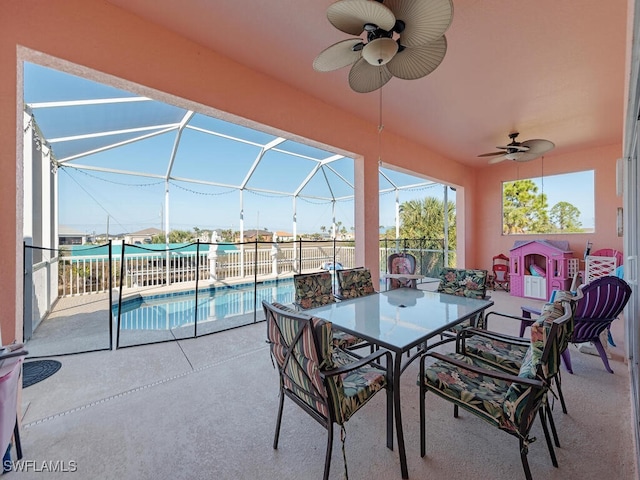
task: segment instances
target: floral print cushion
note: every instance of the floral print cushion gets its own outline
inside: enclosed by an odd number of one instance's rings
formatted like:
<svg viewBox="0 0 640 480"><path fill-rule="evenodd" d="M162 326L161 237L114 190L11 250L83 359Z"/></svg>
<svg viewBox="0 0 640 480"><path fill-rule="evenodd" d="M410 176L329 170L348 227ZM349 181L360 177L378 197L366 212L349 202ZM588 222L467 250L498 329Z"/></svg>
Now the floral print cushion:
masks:
<svg viewBox="0 0 640 480"><path fill-rule="evenodd" d="M357 345L365 342L364 340L356 336L346 332L338 330L333 330L333 343L334 347L342 349L348 349Z"/></svg>
<svg viewBox="0 0 640 480"><path fill-rule="evenodd" d="M495 426L512 434L520 436L520 432L527 432L534 419L537 408L531 409L532 413L525 423L520 422L530 394L530 387L514 383L510 383L438 360L427 369L425 375L425 386L427 390L447 399ZM537 368L536 358L533 354L534 349L528 349L518 376L526 378L536 378L535 372ZM479 366L486 369L492 369L489 365L477 359L457 353L451 353L447 355L470 365ZM545 390L540 390L535 401L537 407L544 400Z"/></svg>
<svg viewBox="0 0 640 480"><path fill-rule="evenodd" d="M539 407L545 401L546 389L540 389L517 383L510 383L438 360L426 370L424 381L427 389L451 401L501 429L518 436L526 434L529 430ZM517 375L522 378L543 380L546 384L546 379L557 372L560 355L557 348L560 343L563 332L558 332L558 338L551 338L553 321L564 314L563 306L550 304L544 308L541 317L531 326L531 341L523 356ZM491 365L476 357L455 353L450 356L471 365L487 367ZM543 362L543 354L547 342L551 342L548 356ZM498 348L491 346L493 356L504 347L498 344ZM529 402L534 393L533 403Z"/></svg>
<svg viewBox="0 0 640 480"><path fill-rule="evenodd" d="M332 277L330 272L319 272L319 273L296 275L294 277L295 299L295 303L304 309L313 308L335 302L335 298L332 292Z"/></svg>
<svg viewBox="0 0 640 480"><path fill-rule="evenodd" d="M472 298L484 299L486 295L486 289L487 271L483 270L443 268L440 273L440 282L437 291L441 293ZM473 321L473 326L480 328L484 328L484 314L480 313ZM456 333L466 327L470 326L471 322L467 320L450 329Z"/></svg>
<svg viewBox="0 0 640 480"><path fill-rule="evenodd" d="M465 353L488 363L507 373L518 374L528 349L528 345L523 345L519 342L515 342L501 341L480 336L473 336L465 341ZM560 304L546 304L543 308L540 317L537 318L535 323L539 324L545 322L547 327L550 328L552 322L564 314L564 307ZM539 337L541 334L539 331L535 334ZM560 345L563 339L559 339ZM552 357L549 361L553 362ZM543 344L539 347L543 348Z"/></svg>
<svg viewBox="0 0 640 480"><path fill-rule="evenodd" d="M485 299L486 291L487 270L443 268L440 274L440 283L437 292L473 298Z"/></svg>
<svg viewBox="0 0 640 480"><path fill-rule="evenodd" d="M537 391L534 402L535 408L531 409L529 418L523 419L532 387L516 383L509 383L470 371L438 360L426 372L425 385L429 390L449 399L460 406L502 429L515 434L521 431L527 431L533 420L539 404L544 400L545 390ZM550 330L548 321L538 321L532 326L531 342L522 359L517 375L523 378L544 380L543 370L547 367L542 362L543 349ZM472 365L487 367L477 358L460 354L449 354L453 357ZM521 430L519 426L526 428Z"/></svg>
<svg viewBox="0 0 640 480"><path fill-rule="evenodd" d="M533 388L522 384L512 383L508 388L504 396L503 410L510 423L515 426L520 425L524 426L526 432L532 424L539 406L544 401L546 393L545 389L537 390L533 408L529 410L530 414L528 418L522 419ZM538 374L542 356L542 351L533 342L527 351L521 366L518 376L523 378L544 380L543 378L539 378ZM544 330L541 324L532 326L532 330L540 329Z"/></svg>
<svg viewBox="0 0 640 480"><path fill-rule="evenodd" d="M553 303L560 303L564 301L576 302L576 297L572 292L563 290L557 290L554 295L553 298Z"/></svg>
<svg viewBox="0 0 640 480"><path fill-rule="evenodd" d="M344 423L374 395L378 391L385 388L387 382L383 370L373 367L368 364L353 371L337 376L327 377L327 384L332 393L334 411L336 416L336 421L340 426ZM336 367L348 364L353 363L355 359L342 350L336 349L333 352L333 362Z"/></svg>
<svg viewBox="0 0 640 480"><path fill-rule="evenodd" d="M352 269L348 270L338 271L339 289L340 296L345 299L355 298L375 293L370 272L368 269Z"/></svg>
<svg viewBox="0 0 640 480"><path fill-rule="evenodd" d="M517 432L517 427L505 413L503 406L504 398L509 386L506 382L462 368L453 365L444 361L438 360L426 369L424 381L426 389L456 404L493 425L509 432ZM474 360L461 354L450 353L448 356L467 363L473 366Z"/></svg>
<svg viewBox="0 0 640 480"><path fill-rule="evenodd" d="M531 342L539 345L543 348L551 332L552 323L564 315L564 307L562 303L555 302L546 304L543 307L540 315L532 327L531 332ZM557 374L560 366L560 355L567 347L573 331L573 318L570 321L558 326L557 336L550 348L549 358L543 366L545 376L549 377Z"/></svg>
<svg viewBox="0 0 640 480"><path fill-rule="evenodd" d="M465 340L465 354L487 363L493 367L505 372L517 375L519 371L529 346L520 344L500 341L480 336L474 336Z"/></svg>
<svg viewBox="0 0 640 480"><path fill-rule="evenodd" d="M575 313L578 301L573 293L569 291L557 291L555 295L553 304L555 305L554 316L558 318L564 315L564 307L561 302L570 302L572 315L576 314ZM568 345L573 335L575 325L573 319L566 324L559 334L561 334L558 347L560 353L564 352Z"/></svg>

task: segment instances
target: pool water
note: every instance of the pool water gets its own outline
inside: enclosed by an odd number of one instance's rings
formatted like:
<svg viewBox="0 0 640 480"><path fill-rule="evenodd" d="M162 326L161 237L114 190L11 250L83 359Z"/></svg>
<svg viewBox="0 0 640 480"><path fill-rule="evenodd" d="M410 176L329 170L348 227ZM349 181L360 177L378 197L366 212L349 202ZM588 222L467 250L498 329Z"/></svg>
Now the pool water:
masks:
<svg viewBox="0 0 640 480"><path fill-rule="evenodd" d="M270 302L276 301L283 304L291 304L294 299L294 290L292 278L261 283L254 290L254 284L246 284L198 290L197 323L212 322L235 316L252 315L256 307L261 311L263 299ZM133 298L123 301L120 319L120 330L169 330L193 325L196 320L196 305L195 290ZM117 320L118 308L117 304L112 307L112 314Z"/></svg>

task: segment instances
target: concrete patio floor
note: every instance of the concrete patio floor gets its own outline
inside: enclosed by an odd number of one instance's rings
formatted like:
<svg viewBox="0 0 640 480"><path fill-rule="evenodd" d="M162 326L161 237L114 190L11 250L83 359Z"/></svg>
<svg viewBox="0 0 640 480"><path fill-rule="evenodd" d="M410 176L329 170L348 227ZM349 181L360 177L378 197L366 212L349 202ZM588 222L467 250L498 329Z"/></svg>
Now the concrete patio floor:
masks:
<svg viewBox="0 0 640 480"><path fill-rule="evenodd" d="M278 381L265 340L265 322L199 338L153 345L57 357L63 367L51 377L22 391L22 442L25 460L34 461L29 472L9 472L5 478L41 478L43 462L59 462L63 466L77 468L75 479L321 479L323 471L326 431L294 404L286 401L278 451L271 448L278 403ZM599 357L581 353L572 345L573 376L563 370L562 381L569 414L563 415L558 401L553 411L562 447L556 450L560 468L552 467L539 421L531 433L539 439L529 447L529 459L534 479L637 479L634 439L632 433L628 369L620 347L611 348L613 375L606 372ZM419 456L417 363L410 366L402 377L402 408L410 479L474 478L504 480L524 478L516 439L463 412L456 420L450 404L434 396L427 396L427 457ZM397 452L385 447L384 395L378 395L348 422L346 444L349 479L401 479ZM513 297L503 292L490 292L496 304L492 309L517 314L521 304L536 305L535 301ZM335 433L331 479L345 478L339 434ZM515 334L519 324L494 321L489 328ZM623 320L613 323L613 334L619 346L623 344ZM57 472L54 477L74 474Z"/></svg>

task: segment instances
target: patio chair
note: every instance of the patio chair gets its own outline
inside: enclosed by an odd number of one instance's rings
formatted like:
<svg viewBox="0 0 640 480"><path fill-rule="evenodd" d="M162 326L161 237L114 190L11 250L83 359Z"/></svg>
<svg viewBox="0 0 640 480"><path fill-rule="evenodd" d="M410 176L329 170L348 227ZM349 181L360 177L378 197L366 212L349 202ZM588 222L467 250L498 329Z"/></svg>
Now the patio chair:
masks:
<svg viewBox="0 0 640 480"><path fill-rule="evenodd" d="M487 270L447 268L441 268L440 275L440 282L436 292L452 295L461 296L472 298L485 299L489 298L486 294ZM484 315L481 313L473 319L462 323L455 327L454 332L469 326L484 327Z"/></svg>
<svg viewBox="0 0 640 480"><path fill-rule="evenodd" d="M472 358L456 353L444 355L439 353L426 353L421 356L418 382L420 389L420 432L421 456L425 457L426 449L425 420L426 415L425 400L426 393L430 392L475 415L489 424L518 438L522 466L527 480L532 478L527 456L529 444L533 441L529 433L537 415L539 415L553 467L558 465L545 416L545 398L548 392L547 369L551 372L556 370L560 360L559 350L563 329L567 329L572 317L570 302L563 302L564 315L550 322L545 318L533 325L531 331L531 341L517 376L487 368L477 366ZM427 366L426 359L436 361Z"/></svg>
<svg viewBox="0 0 640 480"><path fill-rule="evenodd" d="M295 299L294 304L301 309L307 309L322 306L336 301L333 291L333 282L331 273L326 270L321 272L317 272L305 274L298 274L293 277L294 281Z"/></svg>
<svg viewBox="0 0 640 480"><path fill-rule="evenodd" d="M333 439L333 424L339 425L345 439L345 423L379 391L387 390L387 445L392 445L393 425L393 409L391 369L392 359L389 351L381 349L364 358L354 356L348 352L334 347L331 338L331 323L302 313L284 309L280 304L262 301L267 323L267 333L272 357L277 365L280 381L280 396L273 448L277 450L285 396L289 398L325 428L328 432L323 479L327 480L329 476Z"/></svg>
<svg viewBox="0 0 640 480"><path fill-rule="evenodd" d="M606 352L599 335L609 328L612 322L619 316L629 300L631 293L631 287L623 280L614 276L603 276L581 287L583 295L578 301L576 307L573 333L570 338L570 342L575 344L590 342L595 346L606 369L610 373L614 373L609 364ZM538 315L539 311L530 307L522 306L521 337L523 330L534 321L531 317L532 313ZM570 351L567 347L562 354L562 358L569 373L573 373Z"/></svg>
<svg viewBox="0 0 640 480"><path fill-rule="evenodd" d="M332 287L333 282L331 273L327 271L312 273L294 275L294 284L295 296L294 305L300 310L304 310L330 304L336 301ZM334 346L346 349L360 348L369 344L362 339L346 332L335 330L333 333Z"/></svg>
<svg viewBox="0 0 640 480"><path fill-rule="evenodd" d="M388 273L393 274L407 274L411 275L415 274L416 268L416 257L409 253L402 252L398 253L394 253L388 257L387 264ZM417 284L416 279L409 279L387 278L387 290L395 289L404 287L409 288L416 288Z"/></svg>
<svg viewBox="0 0 640 480"><path fill-rule="evenodd" d="M13 436L16 452L16 456L18 460L22 458L22 450L17 413L18 389L18 385L21 378L22 365L23 359L28 353L24 348L22 344L12 344L1 347L0 354L0 444L3 454L3 465L2 472L7 471L8 466L6 462L11 460L11 440Z"/></svg>
<svg viewBox="0 0 640 480"><path fill-rule="evenodd" d="M510 280L509 275L509 258L503 254L500 254L493 257L491 286L494 290L498 287L503 289L504 291L509 292L509 284Z"/></svg>
<svg viewBox="0 0 640 480"><path fill-rule="evenodd" d="M339 299L346 299L355 298L376 293L376 292L373 286L370 270L362 267L358 268L337 271L338 283L338 293L337 295Z"/></svg>
<svg viewBox="0 0 640 480"><path fill-rule="evenodd" d="M456 347L457 352L476 359L491 367L507 373L517 375L521 367L530 344L530 340L492 331L469 328L459 335ZM583 295L580 289L576 295L568 291L560 291L556 293L554 302L546 304L541 311L541 316L535 321L539 322L543 319L554 320L565 314L562 302L569 302L574 315L577 302ZM561 403L563 413L568 413L561 387L560 374L559 368L554 374L548 374L550 389L555 384L558 397ZM562 354L568 346L570 337L573 332L574 325L573 320L562 332L563 336L559 341L559 353ZM491 310L486 316L487 321L492 315L522 321L521 317ZM548 413L557 447L559 445L551 413L549 408Z"/></svg>

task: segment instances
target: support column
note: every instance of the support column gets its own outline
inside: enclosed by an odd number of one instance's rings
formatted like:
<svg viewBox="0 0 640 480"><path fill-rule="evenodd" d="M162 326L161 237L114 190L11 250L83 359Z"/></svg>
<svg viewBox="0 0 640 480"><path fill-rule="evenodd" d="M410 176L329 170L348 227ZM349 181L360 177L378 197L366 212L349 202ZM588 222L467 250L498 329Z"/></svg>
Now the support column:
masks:
<svg viewBox="0 0 640 480"><path fill-rule="evenodd" d="M359 156L354 159L355 197L354 215L355 219L355 257L356 265L370 268L374 285L378 285L380 272L379 257L379 185L377 155L371 154L367 158Z"/></svg>

